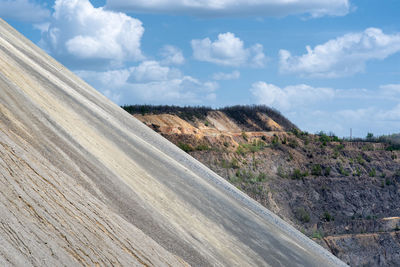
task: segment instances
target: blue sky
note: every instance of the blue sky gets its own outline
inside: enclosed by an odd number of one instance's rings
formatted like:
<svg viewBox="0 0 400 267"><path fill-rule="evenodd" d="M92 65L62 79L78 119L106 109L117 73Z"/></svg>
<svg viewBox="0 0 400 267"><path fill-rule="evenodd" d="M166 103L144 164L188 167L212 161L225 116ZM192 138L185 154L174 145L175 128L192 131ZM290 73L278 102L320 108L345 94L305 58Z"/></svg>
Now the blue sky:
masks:
<svg viewBox="0 0 400 267"><path fill-rule="evenodd" d="M0 16L22 33L117 104L156 104L201 105L216 107L238 104L266 104L280 111L302 129L311 132L322 130L328 132L332 131L340 136L348 136L351 127L354 135L363 137L369 132L379 135L400 132L400 0L256 0L252 1L238 0L111 0L99 1L77 0L37 1L31 0L0 0Z"/></svg>

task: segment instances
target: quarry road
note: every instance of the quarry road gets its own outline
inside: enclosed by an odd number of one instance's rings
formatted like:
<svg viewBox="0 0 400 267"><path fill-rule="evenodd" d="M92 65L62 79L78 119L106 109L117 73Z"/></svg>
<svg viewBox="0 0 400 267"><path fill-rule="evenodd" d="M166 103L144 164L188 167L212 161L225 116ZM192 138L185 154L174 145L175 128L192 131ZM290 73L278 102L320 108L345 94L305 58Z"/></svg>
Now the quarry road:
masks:
<svg viewBox="0 0 400 267"><path fill-rule="evenodd" d="M14 207L2 210L0 222L0 262L12 265L46 265L50 263L70 265L162 265L227 266L346 266L341 261L168 141L141 123L80 79L0 19L0 142L2 146L0 168L3 180L0 205ZM23 228L24 235L17 234Z"/></svg>

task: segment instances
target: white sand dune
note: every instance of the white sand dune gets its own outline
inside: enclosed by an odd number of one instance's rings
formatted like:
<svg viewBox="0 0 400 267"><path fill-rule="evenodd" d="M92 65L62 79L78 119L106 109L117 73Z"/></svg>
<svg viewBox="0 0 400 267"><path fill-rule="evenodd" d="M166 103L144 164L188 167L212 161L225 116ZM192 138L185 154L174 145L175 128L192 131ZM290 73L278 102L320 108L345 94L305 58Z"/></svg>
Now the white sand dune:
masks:
<svg viewBox="0 0 400 267"><path fill-rule="evenodd" d="M175 266L188 264L198 266L222 265L229 266L327 266L345 265L335 257L242 193L200 163L148 128L107 99L6 24L0 19L0 248L0 265L44 265L48 266L103 265L136 265Z"/></svg>

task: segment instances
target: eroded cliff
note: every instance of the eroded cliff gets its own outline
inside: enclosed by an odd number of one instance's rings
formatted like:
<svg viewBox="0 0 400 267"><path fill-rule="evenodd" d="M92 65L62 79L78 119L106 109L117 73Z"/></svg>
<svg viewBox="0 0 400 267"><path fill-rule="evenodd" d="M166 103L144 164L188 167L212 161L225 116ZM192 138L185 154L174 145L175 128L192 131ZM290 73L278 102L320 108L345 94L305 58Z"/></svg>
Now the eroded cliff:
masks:
<svg viewBox="0 0 400 267"><path fill-rule="evenodd" d="M287 221L349 264L355 266L394 266L400 263L399 223L400 203L400 154L398 150L392 150L388 144L376 142L351 142L323 134L317 135L302 132L294 127L281 126L270 118L269 113L251 112L259 117L257 119L247 118L247 125L234 118L242 115L244 107L235 107L238 113L234 116L221 110L216 111L210 110L201 116L189 117L179 113L180 109L166 113L153 112L149 107L146 113L134 114L138 119L177 145L263 205ZM258 127L248 128L251 124L258 124ZM247 107L256 111L258 107ZM160 109L153 106L154 111Z"/></svg>

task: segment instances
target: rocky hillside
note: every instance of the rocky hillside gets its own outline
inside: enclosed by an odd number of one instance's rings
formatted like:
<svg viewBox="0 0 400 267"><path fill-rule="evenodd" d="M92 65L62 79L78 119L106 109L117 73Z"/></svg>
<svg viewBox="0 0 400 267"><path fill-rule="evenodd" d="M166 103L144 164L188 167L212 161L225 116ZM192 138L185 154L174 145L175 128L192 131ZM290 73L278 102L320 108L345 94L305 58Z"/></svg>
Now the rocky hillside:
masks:
<svg viewBox="0 0 400 267"><path fill-rule="evenodd" d="M141 121L177 145L263 205L274 212L352 266L395 266L400 264L400 196L399 192L400 172L400 153L388 142L346 141L323 133L315 135L301 131L276 111L263 107L236 107L214 110L204 108L192 109L140 106L124 107Z"/></svg>

